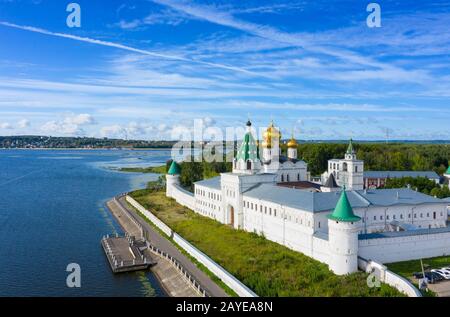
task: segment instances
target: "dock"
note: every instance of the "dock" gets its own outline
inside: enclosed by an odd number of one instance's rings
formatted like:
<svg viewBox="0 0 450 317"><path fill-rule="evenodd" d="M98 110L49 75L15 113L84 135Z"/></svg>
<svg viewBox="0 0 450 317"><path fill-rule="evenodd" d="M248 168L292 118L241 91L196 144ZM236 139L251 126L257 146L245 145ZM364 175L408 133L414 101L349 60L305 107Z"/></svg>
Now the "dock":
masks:
<svg viewBox="0 0 450 317"><path fill-rule="evenodd" d="M156 264L156 261L145 252L147 248L145 241L137 240L132 236L127 235L125 236L106 236L102 238L101 243L111 267L113 273L118 273L129 272L148 269L152 266Z"/></svg>

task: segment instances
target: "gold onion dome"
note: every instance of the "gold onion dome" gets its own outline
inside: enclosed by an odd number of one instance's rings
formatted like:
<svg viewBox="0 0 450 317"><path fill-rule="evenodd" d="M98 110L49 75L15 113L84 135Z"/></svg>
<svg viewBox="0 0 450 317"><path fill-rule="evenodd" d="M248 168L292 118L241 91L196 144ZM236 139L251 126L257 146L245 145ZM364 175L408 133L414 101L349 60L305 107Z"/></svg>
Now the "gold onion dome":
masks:
<svg viewBox="0 0 450 317"><path fill-rule="evenodd" d="M297 144L298 145L296 140L295 140L293 136L287 143L288 148L297 148Z"/></svg>
<svg viewBox="0 0 450 317"><path fill-rule="evenodd" d="M263 134L263 139L262 146L266 148L271 148L272 144L272 140L277 139L278 137L278 141L280 141L282 136L280 131L274 126L273 121L272 121L270 125Z"/></svg>

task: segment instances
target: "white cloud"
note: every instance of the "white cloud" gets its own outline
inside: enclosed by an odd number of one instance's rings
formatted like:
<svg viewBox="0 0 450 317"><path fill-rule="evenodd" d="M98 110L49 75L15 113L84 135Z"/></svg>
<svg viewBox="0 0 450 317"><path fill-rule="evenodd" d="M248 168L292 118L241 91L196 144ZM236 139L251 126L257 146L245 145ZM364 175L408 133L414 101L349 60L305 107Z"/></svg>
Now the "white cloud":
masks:
<svg viewBox="0 0 450 317"><path fill-rule="evenodd" d="M20 129L22 129L26 128L30 126L30 121L26 119L22 119L18 121L17 127Z"/></svg>
<svg viewBox="0 0 450 317"><path fill-rule="evenodd" d="M82 128L85 126L91 125L96 123L95 119L89 114L71 114L64 116L60 121L54 120L48 121L41 126L40 130L46 133L52 134L77 135L85 135L85 130Z"/></svg>
<svg viewBox="0 0 450 317"><path fill-rule="evenodd" d="M14 128L10 123L4 122L5 123L0 123L0 129L14 129Z"/></svg>

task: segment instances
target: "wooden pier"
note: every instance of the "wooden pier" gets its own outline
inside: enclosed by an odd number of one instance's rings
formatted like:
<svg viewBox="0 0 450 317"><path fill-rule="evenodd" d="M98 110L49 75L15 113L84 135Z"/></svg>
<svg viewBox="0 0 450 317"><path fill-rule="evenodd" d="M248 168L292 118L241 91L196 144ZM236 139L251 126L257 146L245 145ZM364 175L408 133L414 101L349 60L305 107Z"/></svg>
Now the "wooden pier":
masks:
<svg viewBox="0 0 450 317"><path fill-rule="evenodd" d="M102 238L101 243L110 264L112 271L116 273L128 272L148 269L151 266L156 264L153 258L150 257L148 252L144 252L147 248L145 241L135 240L134 237L127 235L122 237L117 235L115 236L106 236Z"/></svg>

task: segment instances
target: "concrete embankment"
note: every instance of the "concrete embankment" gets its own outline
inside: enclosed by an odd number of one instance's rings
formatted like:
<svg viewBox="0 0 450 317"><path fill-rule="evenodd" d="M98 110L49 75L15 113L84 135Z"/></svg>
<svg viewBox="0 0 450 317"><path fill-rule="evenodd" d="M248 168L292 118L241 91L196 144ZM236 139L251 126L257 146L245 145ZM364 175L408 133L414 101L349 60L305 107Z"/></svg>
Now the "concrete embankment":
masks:
<svg viewBox="0 0 450 317"><path fill-rule="evenodd" d="M205 295L203 290L199 284L195 282L193 278L169 255L147 242L149 247L143 251L147 256L156 260L158 262L151 269L168 295L172 297L199 297ZM116 199L112 199L106 203L108 208L119 223L125 232L137 239L141 239L147 235L145 231L146 229L124 208L120 205Z"/></svg>

